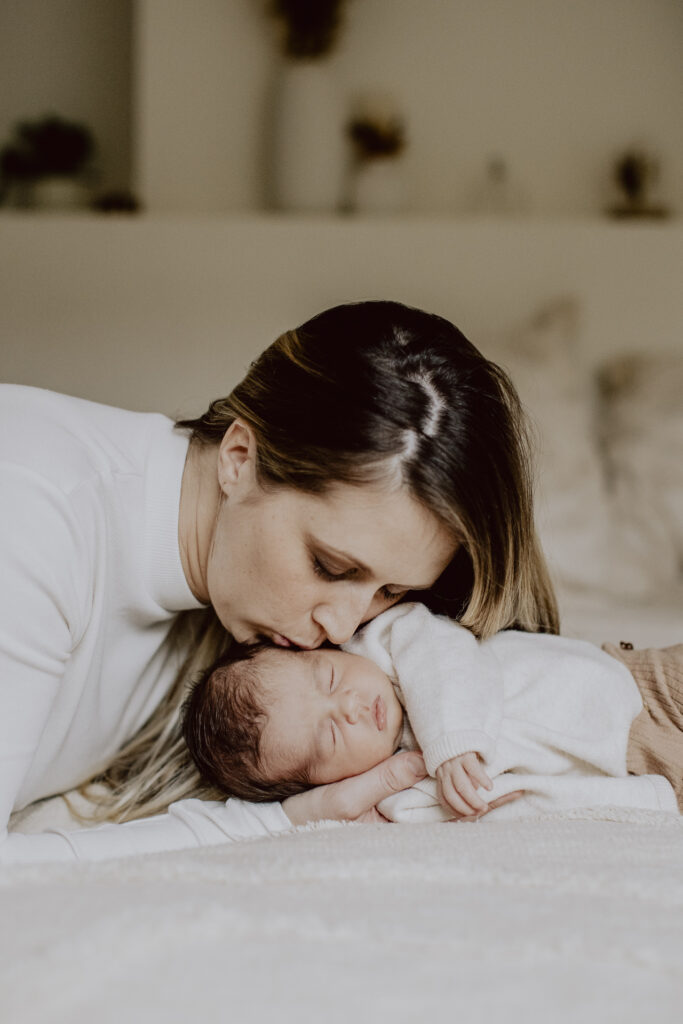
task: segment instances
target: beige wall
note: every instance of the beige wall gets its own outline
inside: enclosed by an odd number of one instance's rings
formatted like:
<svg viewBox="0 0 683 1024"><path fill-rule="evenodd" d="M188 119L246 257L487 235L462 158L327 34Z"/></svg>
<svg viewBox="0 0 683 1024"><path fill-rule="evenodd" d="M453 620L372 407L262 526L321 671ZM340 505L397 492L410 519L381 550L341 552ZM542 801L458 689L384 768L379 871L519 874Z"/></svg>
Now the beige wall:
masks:
<svg viewBox="0 0 683 1024"><path fill-rule="evenodd" d="M372 298L393 298L445 315L483 347L488 333L508 328L559 296L576 295L581 307L580 348L589 362L626 350L683 351L683 292L680 287L680 268L683 264L683 225L622 225L593 221L496 224L430 218L389 221L258 216L215 219L191 217L108 218L3 214L0 218L0 380L49 388L127 407L177 413L199 413L210 397L229 391L260 351L283 330L336 303Z"/></svg>

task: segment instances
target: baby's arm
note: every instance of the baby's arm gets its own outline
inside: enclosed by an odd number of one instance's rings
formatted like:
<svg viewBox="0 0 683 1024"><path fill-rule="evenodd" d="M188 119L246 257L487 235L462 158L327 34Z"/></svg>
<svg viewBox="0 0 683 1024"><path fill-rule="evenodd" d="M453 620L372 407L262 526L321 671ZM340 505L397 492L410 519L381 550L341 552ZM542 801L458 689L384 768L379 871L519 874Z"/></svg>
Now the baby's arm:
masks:
<svg viewBox="0 0 683 1024"><path fill-rule="evenodd" d="M370 658L399 682L412 728L424 756L429 774L437 778L441 792L447 803L460 813L470 814L483 809L485 802L475 794L480 783L490 789L490 781L478 759L493 760L502 715L503 693L501 672L498 662L469 631L450 620L434 615L421 604L406 604L394 607L367 625L360 635L345 645L346 649Z"/></svg>

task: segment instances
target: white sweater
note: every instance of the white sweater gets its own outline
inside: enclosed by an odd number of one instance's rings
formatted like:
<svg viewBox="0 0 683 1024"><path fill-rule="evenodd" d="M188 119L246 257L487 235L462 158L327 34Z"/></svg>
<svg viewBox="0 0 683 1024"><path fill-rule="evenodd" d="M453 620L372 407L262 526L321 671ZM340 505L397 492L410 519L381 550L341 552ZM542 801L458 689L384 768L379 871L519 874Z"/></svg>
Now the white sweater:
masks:
<svg viewBox="0 0 683 1024"><path fill-rule="evenodd" d="M498 817L520 817L548 813L566 808L614 805L679 812L673 788L663 776L629 776L625 765L630 725L643 707L638 687L627 667L590 643L553 635L504 631L481 643L465 628L446 618L433 615L421 604L396 605L368 624L343 648L375 661L391 679L411 725L404 732L404 746L422 749L430 777L445 760L470 751L479 753L494 784L492 791L477 791L487 802L519 788L526 796L490 812ZM429 778L412 789L386 799L380 807L385 815L396 821L444 820L449 816L437 801L435 781Z"/></svg>
<svg viewBox="0 0 683 1024"><path fill-rule="evenodd" d="M7 832L8 815L36 800L67 790L89 778L144 722L173 681L178 666L166 640L176 612L200 606L186 584L177 541L180 489L188 441L165 416L129 412L33 388L0 384L0 862L80 857L96 859L145 850L172 849L279 831L292 827L279 804L248 806L232 800L225 805L185 800L170 813L146 821L63 834L24 836Z"/></svg>

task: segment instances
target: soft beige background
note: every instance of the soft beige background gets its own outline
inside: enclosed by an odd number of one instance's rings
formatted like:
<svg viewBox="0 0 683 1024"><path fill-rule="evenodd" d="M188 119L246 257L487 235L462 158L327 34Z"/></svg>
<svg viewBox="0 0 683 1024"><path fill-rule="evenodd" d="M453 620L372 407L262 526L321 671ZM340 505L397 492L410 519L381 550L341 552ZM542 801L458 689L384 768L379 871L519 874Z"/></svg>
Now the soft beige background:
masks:
<svg viewBox="0 0 683 1024"><path fill-rule="evenodd" d="M255 355L281 330L334 303L372 297L395 297L449 316L478 342L486 331L505 328L557 294L576 294L582 306L581 345L590 362L619 349L676 349L681 347L683 235L680 218L665 223L615 224L602 217L609 163L616 149L637 140L663 158L662 195L683 211L683 3L670 0L348 0L345 30L330 64L345 96L367 86L393 92L408 117L411 144L404 157L414 216L384 220L269 216L257 211L264 198L263 154L267 98L277 64L274 34L261 0L15 0L0 4L0 133L21 116L35 116L49 107L91 122L101 135L109 185L135 180L149 214L117 222L90 215L49 217L0 211L0 379L49 387L126 406L176 412L198 411L212 395L229 390ZM502 152L531 197L532 217L517 221L486 222L465 217L472 189L490 153Z"/></svg>
<svg viewBox="0 0 683 1024"><path fill-rule="evenodd" d="M680 213L683 208L683 4L678 0L349 0L346 29L331 63L344 97L378 86L392 93L407 116L411 144L404 160L412 208L418 211L457 214L467 210L489 155L501 153L527 191L537 216L590 214L601 211L607 199L609 170L614 154L633 142L651 148L662 160L661 195ZM17 118L39 115L49 108L91 122L101 140L106 184L120 184L132 174L145 203L152 211L223 212L260 208L264 198L264 126L276 55L272 29L264 15L267 0L5 0L0 6L0 139Z"/></svg>
<svg viewBox="0 0 683 1024"><path fill-rule="evenodd" d="M627 350L680 351L683 346L682 226L625 225L599 221L490 223L425 218L397 220L302 219L256 215L218 219L174 216L125 219L7 214L0 219L0 380L37 385L136 409L200 413L209 399L228 392L243 374L249 361L283 330L336 303L369 298L395 298L444 315L455 321L477 344L484 345L488 332L505 330L559 295L575 295L580 303L580 353L592 364L611 353Z"/></svg>

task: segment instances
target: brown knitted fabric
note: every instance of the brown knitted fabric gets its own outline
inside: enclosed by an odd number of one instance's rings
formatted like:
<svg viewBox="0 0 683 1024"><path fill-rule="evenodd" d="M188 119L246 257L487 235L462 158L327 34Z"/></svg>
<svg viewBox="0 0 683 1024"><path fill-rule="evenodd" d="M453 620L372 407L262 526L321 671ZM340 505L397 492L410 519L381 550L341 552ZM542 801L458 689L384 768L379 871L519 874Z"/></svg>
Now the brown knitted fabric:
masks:
<svg viewBox="0 0 683 1024"><path fill-rule="evenodd" d="M644 707L632 724L627 751L627 769L630 774L657 774L665 776L674 788L680 812L683 813L683 643L660 649L632 649L629 644L616 645L605 643L602 649L626 665L631 672L639 688Z"/></svg>

